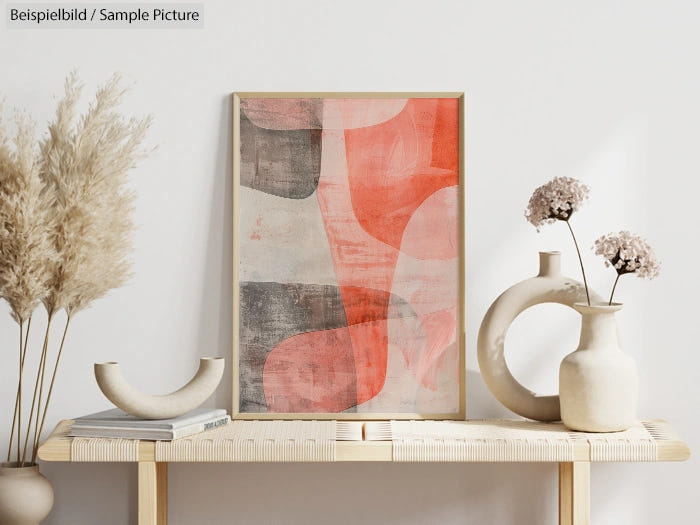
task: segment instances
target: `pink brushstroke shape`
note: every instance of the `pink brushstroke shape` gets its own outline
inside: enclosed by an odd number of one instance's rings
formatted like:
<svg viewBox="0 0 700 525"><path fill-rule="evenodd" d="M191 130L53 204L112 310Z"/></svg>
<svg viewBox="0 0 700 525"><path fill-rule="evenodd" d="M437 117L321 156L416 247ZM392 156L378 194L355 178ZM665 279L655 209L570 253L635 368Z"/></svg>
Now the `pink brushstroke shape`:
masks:
<svg viewBox="0 0 700 525"><path fill-rule="evenodd" d="M334 329L298 334L282 341L268 354L263 370L263 387L269 412L339 412L365 402L378 394L384 385L387 357L387 320L380 320Z"/></svg>
<svg viewBox="0 0 700 525"><path fill-rule="evenodd" d="M457 186L451 186L437 191L428 197L411 216L404 231L400 247L401 252L406 253L418 259L451 259L457 257L459 244L458 207L458 197L459 191Z"/></svg>
<svg viewBox="0 0 700 525"><path fill-rule="evenodd" d="M408 99L360 99L356 98L340 99L329 98L324 100L323 113L323 129L331 129L344 130L375 126L390 120L399 114L407 104Z"/></svg>
<svg viewBox="0 0 700 525"><path fill-rule="evenodd" d="M248 119L259 128L281 130L315 129L341 130L373 126L389 120L401 112L407 103L407 99L390 99L336 98L317 99L307 98L243 98L241 102L241 108Z"/></svg>

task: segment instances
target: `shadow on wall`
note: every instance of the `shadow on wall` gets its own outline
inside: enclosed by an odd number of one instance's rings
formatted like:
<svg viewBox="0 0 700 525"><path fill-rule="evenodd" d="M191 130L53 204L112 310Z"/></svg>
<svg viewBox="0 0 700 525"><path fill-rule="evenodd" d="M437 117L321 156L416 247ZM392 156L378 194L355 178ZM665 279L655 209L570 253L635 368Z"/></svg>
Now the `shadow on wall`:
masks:
<svg viewBox="0 0 700 525"><path fill-rule="evenodd" d="M487 387L479 371L467 370L466 379L466 399L467 419L474 419L499 418L510 419L521 417L515 414L502 405L494 396Z"/></svg>
<svg viewBox="0 0 700 525"><path fill-rule="evenodd" d="M219 142L216 149L215 174L210 207L211 211L201 301L197 357L213 356L224 357L226 361L226 366L221 384L207 405L225 408L230 411L232 395L231 387L232 325L232 247L233 243L232 212L232 104L231 95L221 98L221 107L219 131Z"/></svg>
<svg viewBox="0 0 700 525"><path fill-rule="evenodd" d="M552 464L405 464L344 463L340 464L245 464L227 465L179 464L171 466L170 503L170 524L212 523L309 525L344 524L418 525L435 524L445 525L470 523L510 525L538 525L546 522L556 511L556 466Z"/></svg>
<svg viewBox="0 0 700 525"><path fill-rule="evenodd" d="M169 465L169 523L173 525L210 524L225 524L344 525L364 524L369 525L446 525L470 523L508 525L537 525L547 522L556 511L557 485L556 464L381 464L367 463L347 464L182 464ZM100 525L120 525L137 522L136 466L123 464L48 464L41 466L53 483L56 494L56 503L47 524L83 523L91 516L100 516Z"/></svg>
<svg viewBox="0 0 700 525"><path fill-rule="evenodd" d="M81 524L95 523L94 518L99 516L99 525L122 525L130 523L137 523L137 468L134 464L112 463L61 463L41 462L41 471L51 482L54 489L54 507L44 523L48 525Z"/></svg>

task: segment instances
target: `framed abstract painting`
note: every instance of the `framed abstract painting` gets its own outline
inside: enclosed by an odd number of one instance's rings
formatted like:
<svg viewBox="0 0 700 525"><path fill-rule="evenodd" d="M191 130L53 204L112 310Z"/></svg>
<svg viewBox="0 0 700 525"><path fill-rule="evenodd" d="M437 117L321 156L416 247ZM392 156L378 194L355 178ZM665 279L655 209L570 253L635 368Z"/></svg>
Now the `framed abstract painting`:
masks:
<svg viewBox="0 0 700 525"><path fill-rule="evenodd" d="M463 159L464 98L462 93L234 93L233 98L234 175L233 416L241 419L463 419L465 415L464 312L464 190Z"/></svg>

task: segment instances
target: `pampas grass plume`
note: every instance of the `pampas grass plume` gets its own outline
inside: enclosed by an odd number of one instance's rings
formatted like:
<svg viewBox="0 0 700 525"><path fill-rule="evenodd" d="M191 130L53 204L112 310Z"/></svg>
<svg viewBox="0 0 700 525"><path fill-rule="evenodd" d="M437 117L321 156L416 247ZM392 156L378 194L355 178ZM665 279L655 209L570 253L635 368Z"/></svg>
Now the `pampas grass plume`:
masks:
<svg viewBox="0 0 700 525"><path fill-rule="evenodd" d="M17 461L23 465L27 457L35 458L69 324L73 316L113 289L123 285L130 275L133 225L131 218L135 195L128 185L127 174L147 153L141 146L151 122L151 117L126 119L116 111L125 93L119 76L115 75L100 88L84 114L79 116L77 111L82 87L75 73L70 73L65 82L64 93L45 137L37 144L34 124L26 117L16 117L16 134L10 140L0 114L0 296L9 303L12 317L19 325L20 373L8 456L9 460L17 427ZM40 302L44 304L48 317L23 450L20 446L22 419L22 378L32 315ZM50 326L55 314L64 309L67 316L45 403L43 396L47 369ZM34 429L31 457L26 455L32 425ZM22 337L26 320L26 335Z"/></svg>
<svg viewBox="0 0 700 525"><path fill-rule="evenodd" d="M26 116L16 115L16 133L12 140L8 139L2 120L2 111L0 107L0 296L9 303L13 319L20 325L29 319L39 302L47 294L51 268L56 258L56 249L50 238L50 232L56 225L50 212L54 193L44 189L40 177L40 159L35 141L35 124Z"/></svg>
<svg viewBox="0 0 700 525"><path fill-rule="evenodd" d="M64 97L59 103L54 121L50 123L48 136L41 144L43 163L41 177L45 184L56 195L54 213L58 220L55 228L51 233L59 257L52 268L48 294L43 301L49 315L64 308L69 316L83 309L112 289L122 285L130 277L133 223L131 218L135 195L128 187L127 174L146 153L141 146L151 121L150 117L139 119L125 119L115 111L125 93L117 74L100 88L85 114L78 118L76 114L76 105L80 95L81 87L74 73L66 79Z"/></svg>

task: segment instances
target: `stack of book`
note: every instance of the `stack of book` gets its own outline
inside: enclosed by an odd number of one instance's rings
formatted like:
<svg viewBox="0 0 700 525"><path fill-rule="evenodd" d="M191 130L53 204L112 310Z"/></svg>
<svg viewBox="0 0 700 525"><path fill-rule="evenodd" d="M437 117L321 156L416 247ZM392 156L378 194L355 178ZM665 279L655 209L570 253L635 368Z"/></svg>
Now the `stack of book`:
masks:
<svg viewBox="0 0 700 525"><path fill-rule="evenodd" d="M230 417L224 409L215 409L199 408L176 418L161 420L146 420L130 415L116 408L76 418L74 421L69 435L73 437L120 438L147 440L171 440L189 436L230 423Z"/></svg>

